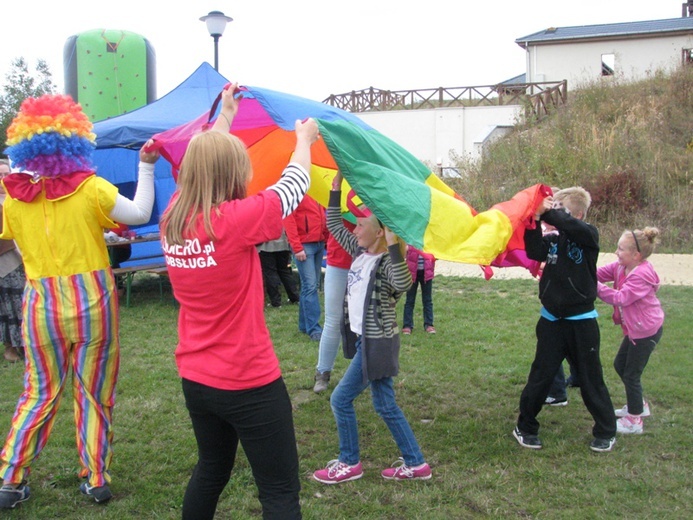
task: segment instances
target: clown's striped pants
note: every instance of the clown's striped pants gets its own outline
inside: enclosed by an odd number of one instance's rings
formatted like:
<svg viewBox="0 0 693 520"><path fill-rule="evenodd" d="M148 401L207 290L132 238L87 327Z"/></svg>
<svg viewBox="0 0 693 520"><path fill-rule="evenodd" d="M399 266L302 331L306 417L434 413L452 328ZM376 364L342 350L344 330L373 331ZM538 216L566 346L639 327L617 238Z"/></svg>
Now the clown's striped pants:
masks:
<svg viewBox="0 0 693 520"><path fill-rule="evenodd" d="M22 333L25 345L26 363L23 392L16 407L8 437L1 453L0 475L5 484L18 483L27 478L33 460L38 456L48 440L54 422L68 374L71 366L77 446L82 467L86 468L90 486L100 486L110 482L109 468L112 457L112 409L115 399L115 388L119 366L118 305L111 269L66 276L28 280L24 293Z"/></svg>

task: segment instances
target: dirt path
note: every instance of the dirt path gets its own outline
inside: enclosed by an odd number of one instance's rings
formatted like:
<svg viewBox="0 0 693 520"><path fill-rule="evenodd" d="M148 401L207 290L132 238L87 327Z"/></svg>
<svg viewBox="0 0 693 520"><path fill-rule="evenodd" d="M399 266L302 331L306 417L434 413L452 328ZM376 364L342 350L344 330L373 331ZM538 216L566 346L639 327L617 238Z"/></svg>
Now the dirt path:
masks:
<svg viewBox="0 0 693 520"><path fill-rule="evenodd" d="M656 254L649 258L658 274L663 285L676 285L693 286L693 255L663 254ZM476 277L483 278L483 274L479 266L443 261L436 261L436 274L444 276ZM494 274L493 279L512 279L516 278L529 279L533 278L525 268L494 268ZM598 263L599 266L615 261L617 257L612 253L601 253Z"/></svg>

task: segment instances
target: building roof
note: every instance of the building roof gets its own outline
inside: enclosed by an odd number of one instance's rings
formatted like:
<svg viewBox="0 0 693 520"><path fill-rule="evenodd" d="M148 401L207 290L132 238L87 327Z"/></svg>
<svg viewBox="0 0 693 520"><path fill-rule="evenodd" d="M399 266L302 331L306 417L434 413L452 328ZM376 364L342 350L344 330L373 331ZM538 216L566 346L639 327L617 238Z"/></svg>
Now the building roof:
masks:
<svg viewBox="0 0 693 520"><path fill-rule="evenodd" d="M524 84L527 82L526 79L526 73L523 73L513 77L505 80L501 82L497 85L495 86L507 86L519 84Z"/></svg>
<svg viewBox="0 0 693 520"><path fill-rule="evenodd" d="M624 38L638 36L650 36L663 34L687 32L693 33L693 17L681 17L670 19L593 25L568 27L552 27L514 40L518 45L526 49L528 45L534 45L573 40L580 40L610 38Z"/></svg>

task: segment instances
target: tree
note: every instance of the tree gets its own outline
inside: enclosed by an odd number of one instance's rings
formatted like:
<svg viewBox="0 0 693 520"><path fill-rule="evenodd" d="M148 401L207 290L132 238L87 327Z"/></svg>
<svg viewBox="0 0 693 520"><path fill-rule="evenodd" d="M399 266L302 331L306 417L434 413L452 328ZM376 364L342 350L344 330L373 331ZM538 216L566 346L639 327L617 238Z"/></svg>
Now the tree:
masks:
<svg viewBox="0 0 693 520"><path fill-rule="evenodd" d="M46 61L42 59L37 60L34 75L29 71L29 67L23 56L13 60L11 70L5 77L6 82L0 95L0 134L1 140L0 155L4 149L7 129L18 111L22 102L29 97L37 97L44 94L55 93L57 88L52 79L52 75Z"/></svg>

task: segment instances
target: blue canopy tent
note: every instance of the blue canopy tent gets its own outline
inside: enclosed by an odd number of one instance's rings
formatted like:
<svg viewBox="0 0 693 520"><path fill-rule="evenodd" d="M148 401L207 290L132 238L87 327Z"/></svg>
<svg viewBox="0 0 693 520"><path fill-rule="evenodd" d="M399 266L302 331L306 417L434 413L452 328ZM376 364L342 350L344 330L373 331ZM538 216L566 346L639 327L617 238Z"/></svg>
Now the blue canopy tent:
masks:
<svg viewBox="0 0 693 520"><path fill-rule="evenodd" d="M193 120L209 110L216 97L228 81L207 63L203 63L191 75L172 91L154 102L126 114L96 122L93 130L96 135L96 149L92 157L97 174L117 186L121 194L129 198L133 197L137 181L137 169L140 147L153 135ZM133 227L139 235L157 231L159 218L175 189L175 184L171 171L171 164L160 158L155 167L155 201L152 217L146 225ZM139 249L136 255L133 249L133 257L151 253L140 249L149 249L153 255L161 251L158 242L133 245Z"/></svg>

